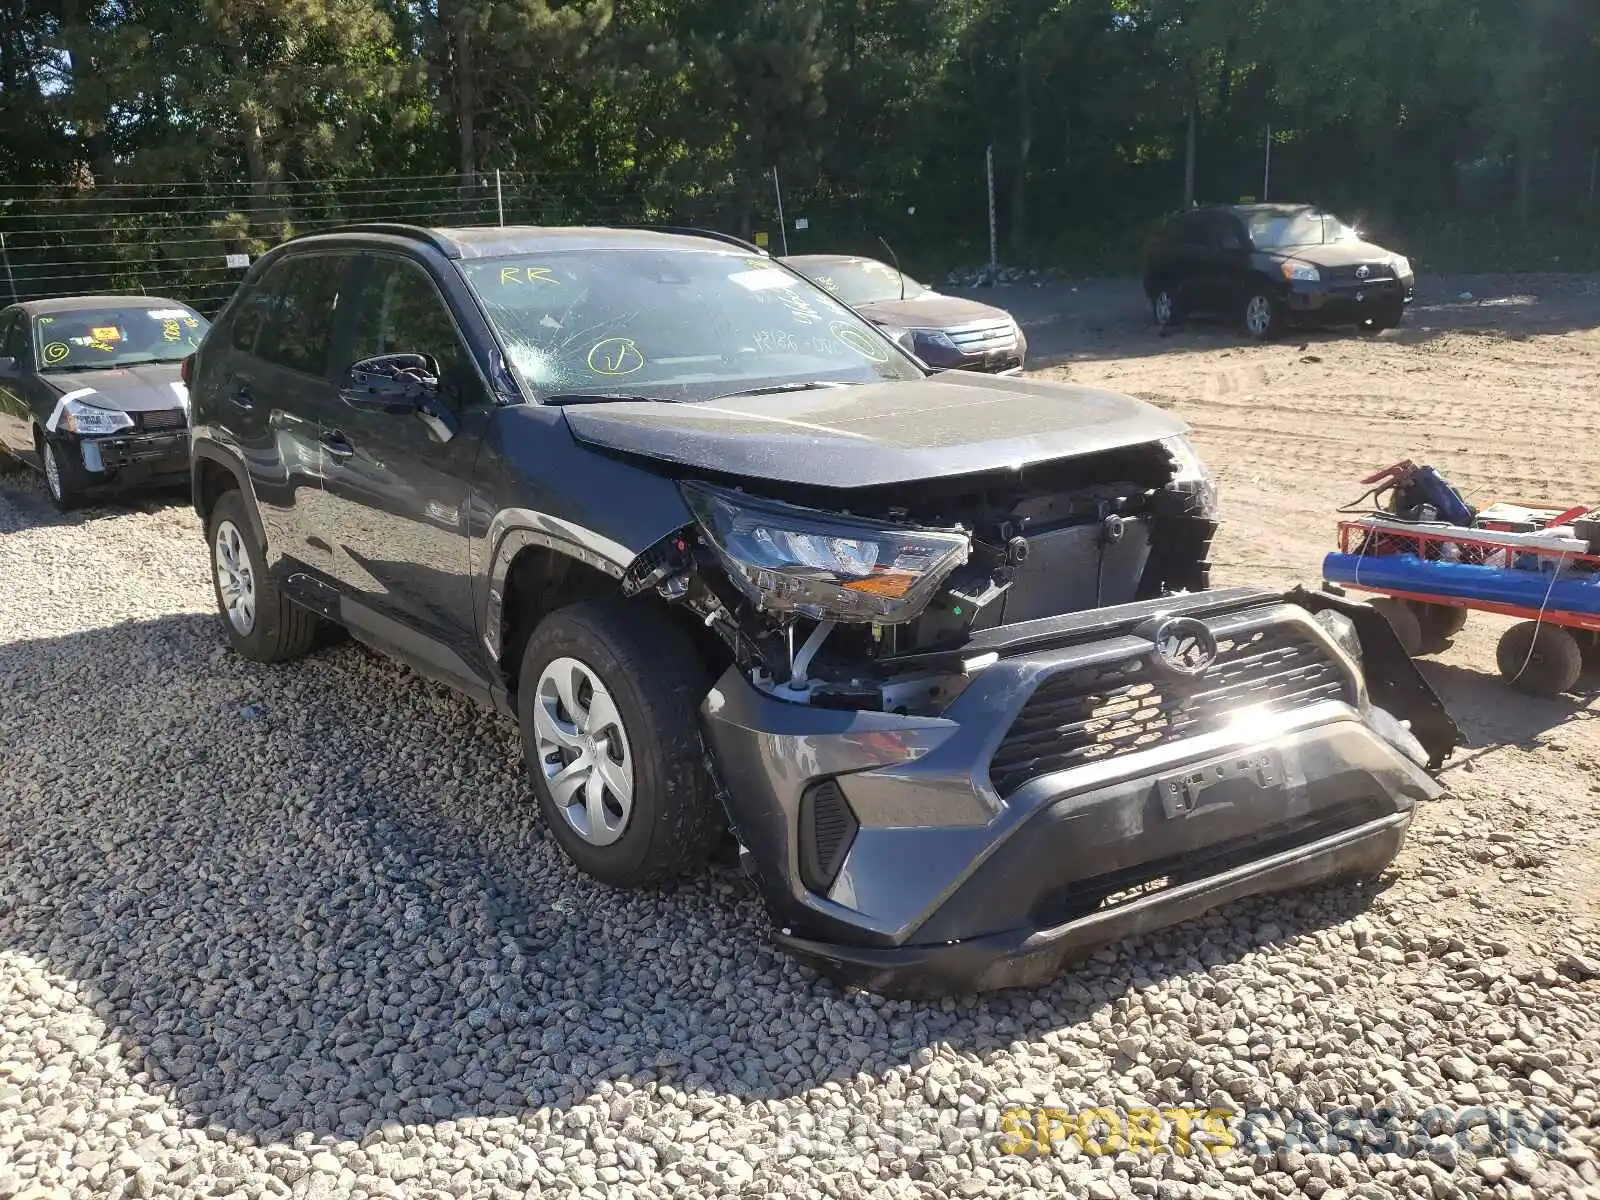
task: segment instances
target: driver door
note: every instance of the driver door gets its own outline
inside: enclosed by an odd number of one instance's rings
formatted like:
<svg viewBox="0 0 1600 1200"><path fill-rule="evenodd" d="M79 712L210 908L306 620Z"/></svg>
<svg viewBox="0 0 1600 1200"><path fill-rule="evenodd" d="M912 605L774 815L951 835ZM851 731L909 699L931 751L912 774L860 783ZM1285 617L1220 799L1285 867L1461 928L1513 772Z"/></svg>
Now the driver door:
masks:
<svg viewBox="0 0 1600 1200"><path fill-rule="evenodd" d="M439 363L441 414L384 412L359 405L341 389L340 400L324 411L321 444L324 451L327 527L344 621L368 639L392 647L423 672L470 690L478 674L470 665L480 659L472 607L466 524L471 472L491 408L490 395L441 292L422 265L398 255L359 255L354 276L354 306L336 357L341 384L348 365L383 354L427 354Z"/></svg>

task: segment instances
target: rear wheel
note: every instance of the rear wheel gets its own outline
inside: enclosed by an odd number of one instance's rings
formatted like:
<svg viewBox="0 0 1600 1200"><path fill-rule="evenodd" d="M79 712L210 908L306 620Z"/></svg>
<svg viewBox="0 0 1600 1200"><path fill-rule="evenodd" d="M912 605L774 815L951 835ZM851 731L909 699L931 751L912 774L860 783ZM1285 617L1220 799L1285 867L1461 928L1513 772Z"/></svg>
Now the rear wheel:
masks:
<svg viewBox="0 0 1600 1200"><path fill-rule="evenodd" d="M1241 325L1247 336L1258 341L1271 340L1281 329L1283 321L1281 306L1265 291L1253 291L1247 297L1241 311Z"/></svg>
<svg viewBox="0 0 1600 1200"><path fill-rule="evenodd" d="M1183 316L1175 287L1167 285L1157 289L1150 297L1152 317L1158 327L1164 329L1170 328L1178 324Z"/></svg>
<svg viewBox="0 0 1600 1200"><path fill-rule="evenodd" d="M1570 690L1577 682L1583 670L1582 653L1576 638L1566 628L1524 622L1512 627L1502 638L1497 649L1497 663L1501 674L1514 689L1534 696L1555 697Z"/></svg>
<svg viewBox="0 0 1600 1200"><path fill-rule="evenodd" d="M615 599L577 603L550 614L532 632L520 668L517 703L526 761L541 810L563 850L578 867L599 880L617 887L644 887L704 866L724 828L705 765L697 714L710 680L685 631L646 602Z"/></svg>
<svg viewBox="0 0 1600 1200"><path fill-rule="evenodd" d="M1421 625L1416 613L1406 601L1383 595L1370 602L1372 608L1382 613L1393 629L1407 657L1414 657L1423 652L1424 637Z"/></svg>
<svg viewBox="0 0 1600 1200"><path fill-rule="evenodd" d="M313 613L290 602L266 568L264 550L254 533L254 525L240 491L230 490L216 501L207 523L214 591L225 632L234 650L250 660L271 663L297 658L309 653L316 643L320 622Z"/></svg>

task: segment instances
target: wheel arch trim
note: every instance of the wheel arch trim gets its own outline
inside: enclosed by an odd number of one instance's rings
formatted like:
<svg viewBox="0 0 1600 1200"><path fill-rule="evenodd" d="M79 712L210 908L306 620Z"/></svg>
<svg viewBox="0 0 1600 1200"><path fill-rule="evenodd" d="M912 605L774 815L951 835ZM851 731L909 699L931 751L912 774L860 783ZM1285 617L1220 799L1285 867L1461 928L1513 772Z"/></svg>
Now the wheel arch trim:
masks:
<svg viewBox="0 0 1600 1200"><path fill-rule="evenodd" d="M481 639L493 662L502 655L505 587L513 561L527 548L546 548L596 569L620 582L637 555L625 546L585 526L527 508L504 509L492 520L487 540L492 549L488 568L480 627Z"/></svg>
<svg viewBox="0 0 1600 1200"><path fill-rule="evenodd" d="M194 438L191 443L191 504L197 515L205 519L202 509L201 494L202 463L214 463L231 476L246 501L246 506L253 533L265 552L268 548L264 527L257 505L252 482L248 471L235 455L225 447L208 438Z"/></svg>

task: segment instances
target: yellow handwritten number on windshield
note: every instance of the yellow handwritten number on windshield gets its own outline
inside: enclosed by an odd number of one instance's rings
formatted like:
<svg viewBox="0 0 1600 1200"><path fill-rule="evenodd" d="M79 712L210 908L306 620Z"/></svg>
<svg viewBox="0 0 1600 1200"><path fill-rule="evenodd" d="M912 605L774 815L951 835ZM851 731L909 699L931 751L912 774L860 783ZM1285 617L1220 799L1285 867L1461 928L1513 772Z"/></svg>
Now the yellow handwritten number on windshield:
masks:
<svg viewBox="0 0 1600 1200"><path fill-rule="evenodd" d="M609 338L596 343L590 350L587 357L588 366L594 374L608 376L619 376L632 374L640 370L646 364L643 355L633 340L625 338Z"/></svg>
<svg viewBox="0 0 1600 1200"><path fill-rule="evenodd" d="M167 320L163 322L162 332L164 340L168 342L175 342L179 341L181 337L181 333L178 321L174 320Z"/></svg>

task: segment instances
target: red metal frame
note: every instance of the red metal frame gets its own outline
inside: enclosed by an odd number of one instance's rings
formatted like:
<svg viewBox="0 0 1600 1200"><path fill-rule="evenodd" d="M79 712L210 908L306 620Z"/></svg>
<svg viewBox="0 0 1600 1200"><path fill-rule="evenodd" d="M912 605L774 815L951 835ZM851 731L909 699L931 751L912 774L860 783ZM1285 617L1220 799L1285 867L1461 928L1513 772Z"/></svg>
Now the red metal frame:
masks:
<svg viewBox="0 0 1600 1200"><path fill-rule="evenodd" d="M1366 552L1370 557L1404 553L1429 561L1439 561L1443 558L1442 547L1448 543L1460 552L1454 561L1480 566L1488 554L1500 552L1521 556L1529 555L1572 563L1586 563L1600 569L1600 556L1567 552L1543 547L1510 546L1457 533L1415 532L1373 528L1358 521L1340 521L1339 526L1339 552L1349 555L1362 553L1351 546L1369 537L1373 543ZM1600 633L1600 615L1580 614L1551 610L1545 612L1520 606L1372 587L1358 584L1340 584L1350 589L1428 603L1541 621L1548 624Z"/></svg>

